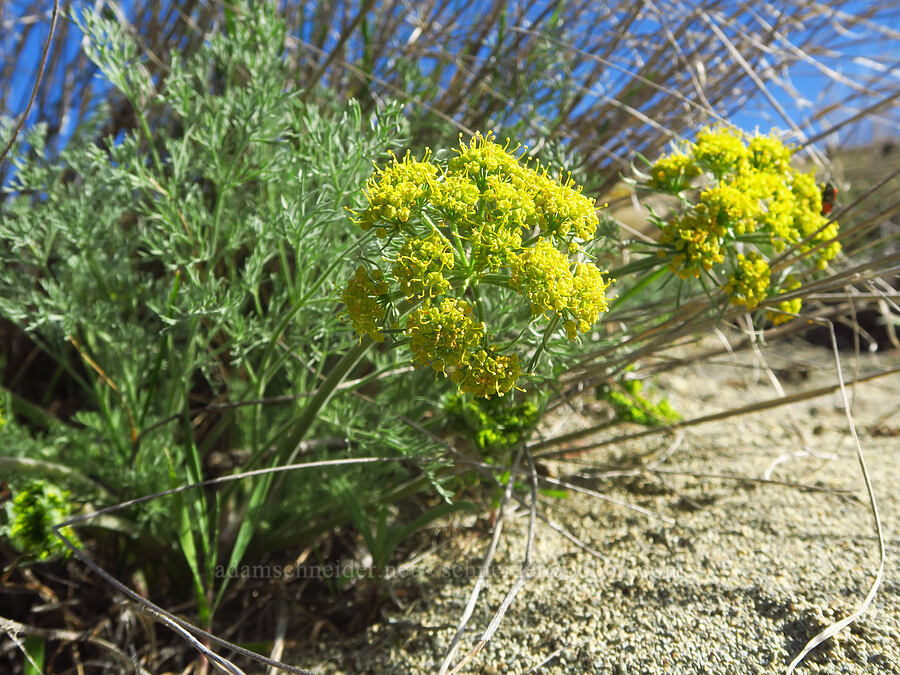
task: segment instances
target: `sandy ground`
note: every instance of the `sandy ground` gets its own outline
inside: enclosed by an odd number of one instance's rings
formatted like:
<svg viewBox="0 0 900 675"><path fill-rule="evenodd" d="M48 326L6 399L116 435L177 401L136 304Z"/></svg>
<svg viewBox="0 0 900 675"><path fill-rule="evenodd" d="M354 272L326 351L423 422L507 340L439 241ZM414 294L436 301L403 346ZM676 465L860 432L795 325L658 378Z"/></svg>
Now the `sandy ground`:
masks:
<svg viewBox="0 0 900 675"><path fill-rule="evenodd" d="M475 673L737 673L782 672L811 636L852 612L863 600L879 566L878 546L857 455L838 393L780 408L686 429L678 446L669 438L606 447L551 469L563 473L578 469L586 476L580 483L615 500L654 512L650 516L593 495L571 492L567 499L541 497L542 512L594 551L577 546L545 522L537 520L532 557L532 576L515 598L493 639L460 671ZM386 611L389 620L352 637L321 633L311 650L286 654L292 663L321 672L435 673L460 619L490 537L483 523L464 521L454 534L413 561L405 578L390 582L401 604ZM875 489L888 549L884 580L875 601L860 621L815 650L798 669L799 673L900 673L900 558L897 551L900 504L900 374L857 386L853 392L853 414ZM666 372L655 381L676 409L689 418L775 397L777 392L749 354ZM509 510L493 571L468 626L455 661L473 649L518 574L528 534L528 510L518 504ZM829 350L778 346L764 352L789 393L837 382ZM657 472L607 477L602 472L659 445ZM564 429L592 423L589 405L581 415L568 411L555 422ZM861 371L898 365L897 353L862 358ZM845 355L844 376L852 377L856 363ZM732 477L761 478L768 475L773 482L738 480Z"/></svg>

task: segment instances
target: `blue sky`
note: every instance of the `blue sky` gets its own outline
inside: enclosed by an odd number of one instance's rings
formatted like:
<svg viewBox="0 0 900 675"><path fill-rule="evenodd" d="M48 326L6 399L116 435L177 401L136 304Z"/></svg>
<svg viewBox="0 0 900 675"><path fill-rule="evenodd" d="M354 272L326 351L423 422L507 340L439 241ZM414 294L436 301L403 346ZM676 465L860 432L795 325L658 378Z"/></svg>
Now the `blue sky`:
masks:
<svg viewBox="0 0 900 675"><path fill-rule="evenodd" d="M731 119L736 125L749 130L756 128L766 131L773 127L786 128L792 123L802 127L805 116L812 110L838 102L852 90L848 85L838 84L830 77L809 65L799 64L791 70L788 88L773 87L772 91L777 103L787 114L787 121L763 95L758 95L733 112ZM835 36L833 45L826 45L838 53L823 58L828 68L855 81L880 70L880 83L887 88L900 89L900 57L885 53L885 43L864 39L863 31L857 30ZM18 115L25 108L50 22L45 21L31 32L13 78L2 85L9 88L10 108ZM876 117L872 123L855 128L854 142L867 142L873 139L897 138L900 119L896 107L889 107L881 117ZM829 120L833 123L855 113L865 103L882 98L875 93L860 99L856 105L834 111ZM67 36L65 61L70 60L77 54L81 37L74 25ZM900 28L900 10L885 15L882 20ZM851 12L865 10L869 2L851 2L844 7ZM16 0L8 17L26 9L28 4L25 0ZM128 0L122 4L125 15L131 14L133 3ZM4 44L2 49L7 55L10 51L10 44ZM900 44L899 35L893 42L894 51ZM803 130L813 134L821 128L807 128ZM76 0L72 5L78 9L85 4ZM805 36L794 32L793 38L798 41ZM103 88L104 84L99 79L94 86ZM70 133L72 129L63 129L63 137ZM60 21L69 21L65 16ZM34 114L28 122L34 121ZM11 35L8 42L16 37Z"/></svg>

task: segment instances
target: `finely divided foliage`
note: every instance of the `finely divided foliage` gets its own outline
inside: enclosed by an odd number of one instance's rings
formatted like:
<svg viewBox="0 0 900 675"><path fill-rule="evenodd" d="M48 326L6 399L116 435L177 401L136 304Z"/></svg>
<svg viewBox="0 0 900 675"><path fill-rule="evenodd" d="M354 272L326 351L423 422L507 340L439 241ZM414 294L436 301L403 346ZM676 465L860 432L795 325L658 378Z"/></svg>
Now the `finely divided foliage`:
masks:
<svg viewBox="0 0 900 675"><path fill-rule="evenodd" d="M397 107L388 105L379 115L365 116L354 102L328 109L302 102L287 83L283 22L271 11L258 8L186 60L177 57L160 91L142 77L132 40L112 21L89 14L82 19L91 57L131 101L139 120L138 131L95 144L90 128L73 138L57 160L43 159L43 126L29 133L30 156L18 158L16 176L0 217L0 314L22 327L59 365L59 374L79 383L81 405L69 423L16 404L11 427L29 424L43 442L4 442L3 455L27 455L71 467L89 477L72 496L99 504L205 478L236 464L251 468L270 465L280 443L331 362L354 339L338 314L338 289L354 268L359 232L346 213L364 206L363 187L373 164L404 140L405 124ZM255 533L257 547L277 546L308 525L317 513L330 512L327 475L292 474L282 481L279 500L268 499L269 481L246 481L219 492L151 502L120 516L120 526L141 533L151 549L179 544L195 579L201 616L208 622L215 583L211 575L221 551L238 561ZM314 434L335 440L305 451L334 458L334 450L417 456L433 449L393 417L379 415L379 404L343 396L316 418ZM407 474L395 464L360 470L342 470L362 499L388 488ZM430 380L387 383L376 398L401 401L395 412L418 420L423 402L397 393L396 386L415 386L426 395ZM409 362L402 353L372 353L367 372L393 371Z"/></svg>

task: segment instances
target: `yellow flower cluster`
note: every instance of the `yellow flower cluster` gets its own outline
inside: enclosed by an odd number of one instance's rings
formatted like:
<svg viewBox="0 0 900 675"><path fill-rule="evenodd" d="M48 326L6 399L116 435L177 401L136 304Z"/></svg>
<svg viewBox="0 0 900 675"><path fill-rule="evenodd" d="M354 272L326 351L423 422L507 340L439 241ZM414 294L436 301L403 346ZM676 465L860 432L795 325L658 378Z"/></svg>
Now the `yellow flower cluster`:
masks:
<svg viewBox="0 0 900 675"><path fill-rule="evenodd" d="M615 280L603 278L602 274L595 265L587 263L576 263L573 279L572 292L568 299L568 310L574 318L566 321L564 325L569 339L574 340L576 336L576 329L583 333L587 332L599 318L600 313L608 311L608 302L605 293L609 286Z"/></svg>
<svg viewBox="0 0 900 675"><path fill-rule="evenodd" d="M722 128L701 130L694 144L660 159L651 168L646 185L659 191L696 196L683 212L674 215L662 225L660 256L669 258L672 271L682 278L695 277L729 261L733 272L726 287L734 304L755 307L773 292L764 250L779 252L790 246L809 255L797 264L824 269L841 251L837 238L839 227L822 213L821 186L816 183L813 173L801 173L791 168L790 160L794 150L773 136L746 136L738 130ZM740 255L736 254L738 240L762 247L761 251ZM792 307L799 309L797 302L792 300Z"/></svg>
<svg viewBox="0 0 900 675"><path fill-rule="evenodd" d="M568 257L555 248L549 241L542 239L533 246L516 255L511 266L510 287L526 296L530 301L535 315L547 312L561 312L566 306L572 291L573 277L570 271Z"/></svg>
<svg viewBox="0 0 900 675"><path fill-rule="evenodd" d="M435 233L424 239L411 238L406 240L400 248L393 266L393 275L405 296L412 298L419 296L429 296L442 295L450 289L450 283L443 275L444 269L453 269L454 261L451 245L440 234Z"/></svg>
<svg viewBox="0 0 900 675"><path fill-rule="evenodd" d="M767 311L766 316L776 326L789 321L800 312L802 305L802 299L798 297L793 299L783 301L775 305L771 310ZM787 292L795 290L801 286L801 282L796 279L791 275L788 275L781 286L781 292Z"/></svg>
<svg viewBox="0 0 900 675"><path fill-rule="evenodd" d="M568 175L553 177L540 165L533 167L517 158L514 150L493 142L492 135L476 134L469 144L461 143L456 155L447 162L446 169L442 170L433 162L429 151L420 162L407 153L402 160L395 157L384 169L379 169L366 185L368 207L359 214L358 222L363 229L377 228L385 236L394 231L401 230L417 216L427 213L445 221L455 221L461 237L472 236L471 246L488 249L483 255L474 257L495 268L507 262L503 254L509 247L521 244L521 232L538 229L543 237L551 235L562 239L587 241L592 238L599 222L593 200L584 196Z"/></svg>
<svg viewBox="0 0 900 675"><path fill-rule="evenodd" d="M811 174L796 174L791 186L793 201L793 217L795 226L791 233L790 243L804 241L799 247L804 252L817 247L814 257L816 265L819 269L825 269L828 262L836 257L842 249L836 238L839 232L839 225L822 214L822 193Z"/></svg>
<svg viewBox="0 0 900 675"><path fill-rule="evenodd" d="M471 394L477 397L487 398L494 395L502 395L511 390L515 385L516 381L521 373L518 356L514 353L509 355L499 354L494 349L488 350L481 349L470 354L466 368L455 372L451 378L458 384L460 392Z"/></svg>
<svg viewBox="0 0 900 675"><path fill-rule="evenodd" d="M735 187L754 201L765 206L758 211L756 229L767 234L776 251L783 250L788 241L798 241L794 236L794 203L790 188L782 174L765 171L745 170L734 177L733 182Z"/></svg>
<svg viewBox="0 0 900 675"><path fill-rule="evenodd" d="M359 224L363 230L367 230L374 226L386 226L400 227L409 220L414 208L430 195L430 186L439 174L438 168L429 161L431 155L427 150L422 161L414 160L408 150L402 161L396 158L383 169L377 169L375 174L367 183L367 195L370 205L360 215Z"/></svg>
<svg viewBox="0 0 900 675"><path fill-rule="evenodd" d="M738 254L734 272L724 288L729 295L731 304L745 306L749 309L753 309L767 297L770 283L770 270L768 262L758 253L752 252L746 255Z"/></svg>
<svg viewBox="0 0 900 675"><path fill-rule="evenodd" d="M443 183L437 183L436 192L442 192L445 184L454 186L455 191L460 192L460 182L468 182L470 189L465 195L471 195L471 186L478 190L478 198L474 208L465 214L458 233L471 241L473 261L478 269L489 268L495 270L510 263L510 253L521 247L523 233L537 230L542 237L558 237L579 248L578 240L587 241L593 237L598 224L594 201L581 194L581 187L575 185L569 176L559 175L555 180L542 166L532 167L515 157L516 147L512 150L493 142L491 135L476 134L468 145L461 143L456 155L448 163ZM436 199L437 204L453 200L452 196Z"/></svg>
<svg viewBox="0 0 900 675"><path fill-rule="evenodd" d="M375 229L391 267L391 301L403 298L417 306L399 328L409 337L414 361L452 378L462 391L488 396L509 392L520 374L518 356L498 347L485 324L471 320L473 307L462 297L481 297L470 292L490 277L490 284L503 284L530 300L534 315L559 314L570 339L589 330L608 307L605 292L610 283L593 264L586 262L584 246L593 239L599 223L594 201L584 195L568 174L553 175L539 164L531 164L516 155L520 148L495 143L491 134L476 134L469 143L462 143L446 163L440 163L427 151L420 161L407 154L400 160L395 156L384 169L378 169L366 186L367 207L356 215L362 230ZM380 272L357 271L341 296L357 331L383 340L378 324L386 315L388 287Z"/></svg>
<svg viewBox="0 0 900 675"><path fill-rule="evenodd" d="M696 142L693 147L693 157L696 163L703 169L711 171L717 178L743 167L748 161L750 154L744 143L740 133L732 133L729 129L721 130L705 129L698 134Z"/></svg>
<svg viewBox="0 0 900 675"><path fill-rule="evenodd" d="M702 270L708 271L724 261L723 246L723 238L719 235L717 227L712 227L709 220L694 214L687 214L682 217L671 220L663 230L659 241L671 249L671 268L680 278L699 277ZM666 250L659 250L659 256L667 256Z"/></svg>
<svg viewBox="0 0 900 675"><path fill-rule="evenodd" d="M701 192L696 209L700 220L706 223L721 238L725 236L730 227L736 235L752 232L756 229L756 219L759 215L761 210L759 201L746 192L730 184L720 183Z"/></svg>
<svg viewBox="0 0 900 675"><path fill-rule="evenodd" d="M750 139L748 145L749 159L753 167L761 171L771 171L782 174L790 172L790 160L794 150L792 147L784 145L779 139L769 136L757 136Z"/></svg>
<svg viewBox="0 0 900 675"><path fill-rule="evenodd" d="M479 348L485 335L485 327L483 323L476 323L471 317L472 308L469 303L455 298L445 298L436 306L427 301L411 312L406 325L405 332L411 339L410 347L415 364L432 367L436 373L447 374L447 368L458 369L465 367L469 353Z"/></svg>
<svg viewBox="0 0 900 675"><path fill-rule="evenodd" d="M379 302L380 298L386 298L389 289L380 270L376 269L370 274L364 266L359 266L343 292L341 298L346 307L345 311L351 320L356 331L361 335L367 334L375 340L381 343L385 338L379 327L379 323L383 320L386 314L386 308Z"/></svg>
<svg viewBox="0 0 900 675"><path fill-rule="evenodd" d="M493 346L483 347L486 337L484 322L475 322L471 317L472 307L469 303L453 298L444 298L437 306L427 301L413 311L407 321L405 332L410 338L410 348L416 365L431 367L437 374L448 375L458 386L461 392L483 397L505 394L513 388L520 374L520 368L517 354L501 355Z"/></svg>
<svg viewBox="0 0 900 675"><path fill-rule="evenodd" d="M569 317L564 324L569 339L574 341L578 330L586 333L608 307L605 291L612 281L603 279L602 273L592 264L576 263L574 271L570 269L569 259L548 241L543 239L516 256L511 265L510 287L528 298L531 302L533 314L554 313Z"/></svg>
<svg viewBox="0 0 900 675"><path fill-rule="evenodd" d="M677 193L688 187L691 181L701 175L702 171L690 156L677 152L661 158L652 166L648 183L651 188L664 192Z"/></svg>

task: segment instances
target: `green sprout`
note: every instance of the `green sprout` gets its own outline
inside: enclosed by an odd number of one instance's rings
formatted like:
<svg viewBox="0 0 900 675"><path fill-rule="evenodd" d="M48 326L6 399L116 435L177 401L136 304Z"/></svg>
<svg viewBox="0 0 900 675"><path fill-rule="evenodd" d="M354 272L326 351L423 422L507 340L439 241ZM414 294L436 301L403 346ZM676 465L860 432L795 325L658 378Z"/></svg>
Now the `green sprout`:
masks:
<svg viewBox="0 0 900 675"><path fill-rule="evenodd" d="M21 553L33 556L39 561L43 561L58 557L68 557L70 552L61 539L54 534L52 526L68 519L72 511L72 505L68 493L44 481L33 481L26 484L7 505L8 525L5 529L12 546ZM72 527L65 527L60 530L63 535L77 545L81 545Z"/></svg>
<svg viewBox="0 0 900 675"><path fill-rule="evenodd" d="M530 398L522 401L512 402L497 397L489 399L475 398L458 394L451 394L445 401L444 410L448 415L453 425L469 435L477 448L488 453L507 450L525 442L539 421L541 411L539 405Z"/></svg>
<svg viewBox="0 0 900 675"><path fill-rule="evenodd" d="M608 384L602 385L597 389L597 396L610 404L618 420L635 423L645 426L657 426L676 422L681 419L681 415L673 409L668 400L664 398L657 403L653 403L643 392L643 381L638 379L627 379L620 382L614 387Z"/></svg>

